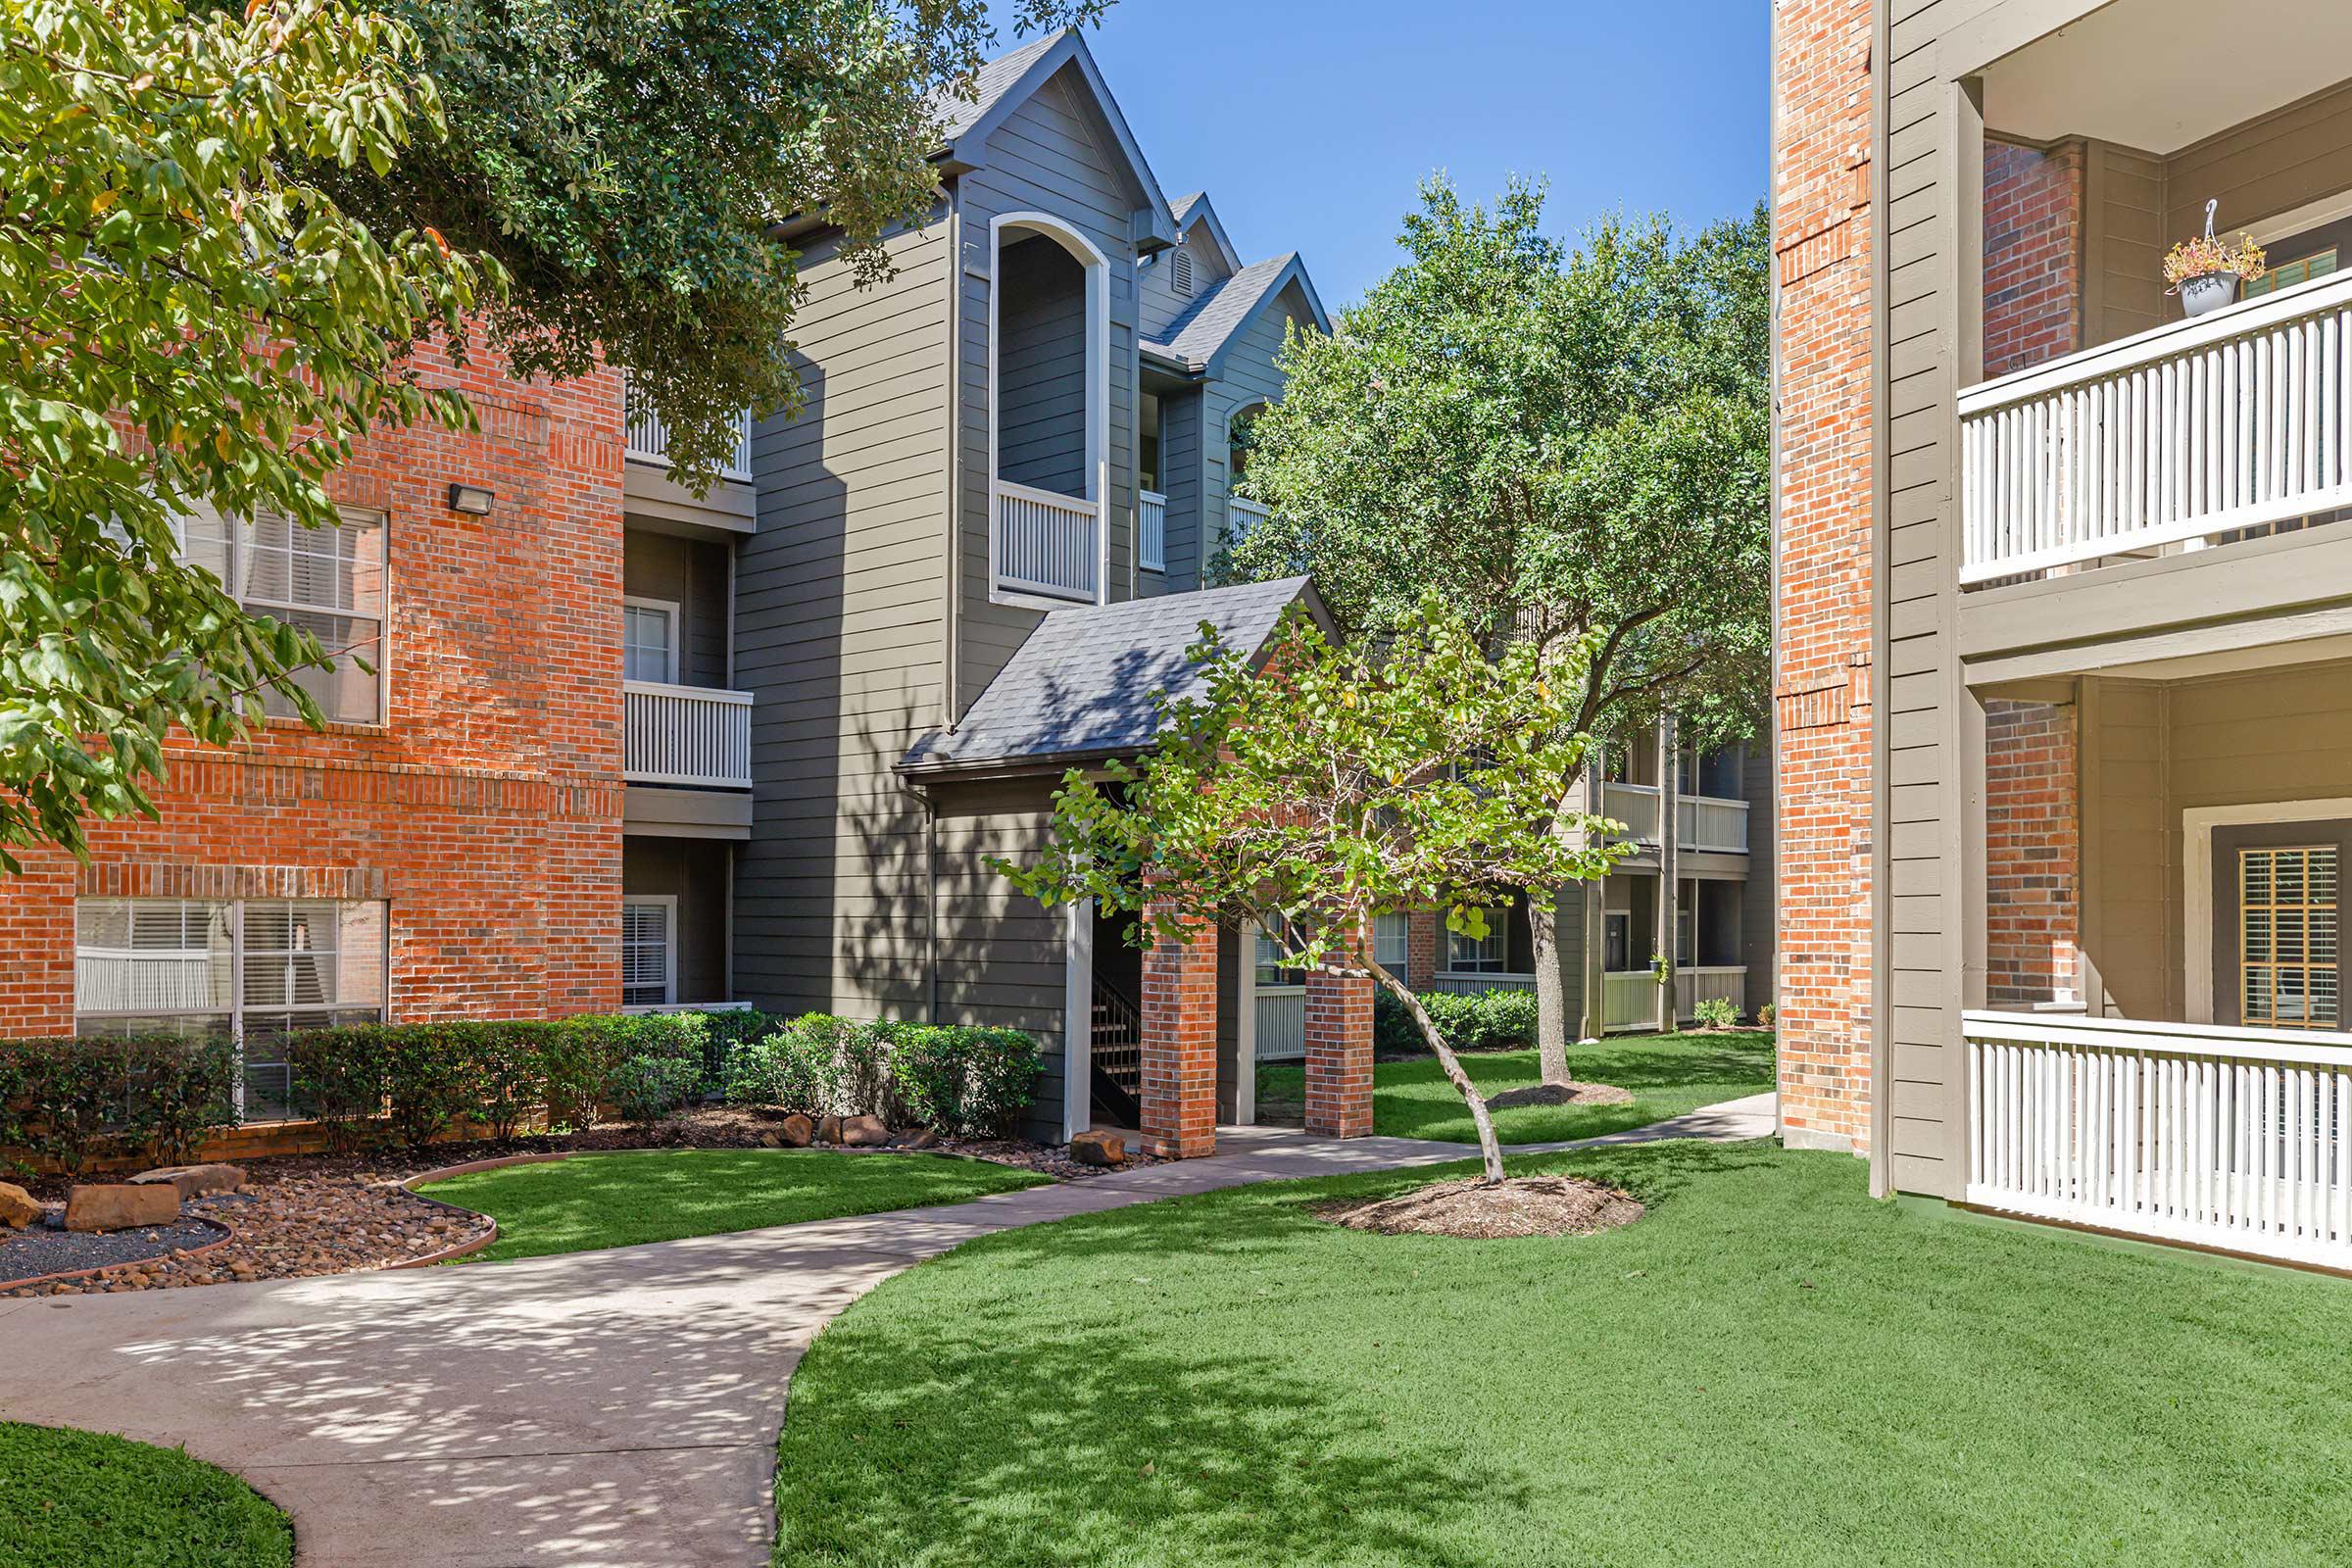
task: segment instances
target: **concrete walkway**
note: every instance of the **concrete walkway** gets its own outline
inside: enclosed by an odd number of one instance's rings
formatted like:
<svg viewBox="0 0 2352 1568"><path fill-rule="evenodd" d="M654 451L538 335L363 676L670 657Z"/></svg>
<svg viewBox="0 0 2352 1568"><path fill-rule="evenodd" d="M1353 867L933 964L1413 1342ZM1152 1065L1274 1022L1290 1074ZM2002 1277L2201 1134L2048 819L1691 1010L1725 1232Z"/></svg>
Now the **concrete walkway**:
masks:
<svg viewBox="0 0 2352 1568"><path fill-rule="evenodd" d="M292 1514L305 1568L512 1568L548 1564L662 1568L768 1562L775 1444L791 1371L819 1328L881 1279L981 1234L1246 1183L1425 1165L1473 1156L1466 1145L1382 1138L1336 1141L1256 1128L1221 1130L1217 1156L922 1209L484 1266L0 1303L0 1417L111 1431L187 1450L245 1477ZM1773 1131L1769 1093L1624 1134L1515 1152L1684 1137L1745 1139Z"/></svg>

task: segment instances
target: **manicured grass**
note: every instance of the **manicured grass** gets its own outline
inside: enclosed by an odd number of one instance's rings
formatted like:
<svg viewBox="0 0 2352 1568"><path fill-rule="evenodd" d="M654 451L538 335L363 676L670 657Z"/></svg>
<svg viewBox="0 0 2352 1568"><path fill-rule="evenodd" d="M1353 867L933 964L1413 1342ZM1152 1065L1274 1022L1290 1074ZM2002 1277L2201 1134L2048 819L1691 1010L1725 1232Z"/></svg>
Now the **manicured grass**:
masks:
<svg viewBox="0 0 2352 1568"><path fill-rule="evenodd" d="M293 1562L293 1532L284 1514L238 1478L178 1451L92 1432L0 1422L0 1563L59 1568L280 1568Z"/></svg>
<svg viewBox="0 0 2352 1568"><path fill-rule="evenodd" d="M1537 1143L1591 1137L1642 1126L1706 1105L1767 1091L1773 1087L1773 1035L1765 1031L1612 1037L1596 1045L1570 1047L1570 1068L1577 1080L1618 1086L1635 1096L1631 1102L1616 1105L1569 1106L1520 1105L1494 1112L1498 1135L1504 1143ZM1374 1117L1378 1134L1475 1143L1475 1129L1459 1096L1432 1057L1379 1063L1375 1069ZM1536 1053L1531 1051L1468 1054L1461 1058L1474 1081L1489 1095L1542 1081ZM1303 1068L1269 1063L1258 1068L1258 1096L1303 1101Z"/></svg>
<svg viewBox="0 0 2352 1568"><path fill-rule="evenodd" d="M1633 1227L1580 1239L1472 1242L1346 1232L1310 1217L1308 1202L1338 1193L1383 1193L1468 1169L1237 1189L989 1237L885 1283L825 1331L796 1372L780 1446L778 1564L977 1568L1318 1565L1545 1568L1557 1564L2341 1564L2352 1533L2352 1284L1868 1200L1863 1166L1843 1155L1680 1143L1514 1160L1515 1169L1574 1171L1629 1187L1652 1206Z"/></svg>
<svg viewBox="0 0 2352 1568"><path fill-rule="evenodd" d="M924 1153L848 1153L824 1151L687 1150L576 1155L558 1161L514 1165L448 1178L422 1188L431 1197L493 1216L501 1227L498 1241L474 1257L491 1261L587 1250L965 1200L1041 1184L1043 1175L979 1160Z"/></svg>

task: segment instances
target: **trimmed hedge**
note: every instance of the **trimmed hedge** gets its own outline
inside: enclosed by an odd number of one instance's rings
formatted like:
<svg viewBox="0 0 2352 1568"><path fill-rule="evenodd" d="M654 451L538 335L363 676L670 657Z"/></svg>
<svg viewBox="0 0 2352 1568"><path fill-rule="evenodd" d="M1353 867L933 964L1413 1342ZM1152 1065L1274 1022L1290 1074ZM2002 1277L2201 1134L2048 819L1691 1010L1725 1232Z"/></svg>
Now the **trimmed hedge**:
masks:
<svg viewBox="0 0 2352 1568"><path fill-rule="evenodd" d="M1533 989L1497 989L1475 994L1428 993L1418 997L1446 1044L1456 1052L1484 1052L1533 1048L1537 1041L1538 1004ZM1375 994L1374 1030L1376 1050L1389 1053L1409 1053L1428 1049L1417 1024L1397 999L1383 989Z"/></svg>
<svg viewBox="0 0 2352 1568"><path fill-rule="evenodd" d="M828 1014L809 1014L737 1051L726 1082L726 1099L734 1104L773 1106L811 1115L875 1115L893 1123L914 1121L951 1136L1000 1136L1009 1133L1034 1097L1038 1063L1036 1041L1015 1030L851 1020Z"/></svg>
<svg viewBox="0 0 2352 1568"><path fill-rule="evenodd" d="M61 1038L0 1041L0 1147L55 1162L69 1177L79 1177L95 1157L138 1153L161 1162L184 1162L212 1129L226 1122L231 1113L234 1061L226 1043L166 1036Z"/></svg>

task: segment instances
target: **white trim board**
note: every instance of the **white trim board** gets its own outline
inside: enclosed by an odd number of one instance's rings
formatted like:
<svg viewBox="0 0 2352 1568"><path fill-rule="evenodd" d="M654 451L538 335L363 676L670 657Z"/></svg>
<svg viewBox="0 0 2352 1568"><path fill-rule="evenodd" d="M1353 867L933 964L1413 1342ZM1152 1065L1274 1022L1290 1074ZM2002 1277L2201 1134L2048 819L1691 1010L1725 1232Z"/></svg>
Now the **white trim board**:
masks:
<svg viewBox="0 0 2352 1568"><path fill-rule="evenodd" d="M2325 798L2308 800L2182 808L2184 1009L2187 1023L2210 1026L2214 1023L2212 840L2217 827L2352 818L2352 798Z"/></svg>
<svg viewBox="0 0 2352 1568"><path fill-rule="evenodd" d="M1087 900L1066 906L1063 1071L1062 1142L1090 1129L1092 1122L1092 1042L1095 901Z"/></svg>
<svg viewBox="0 0 2352 1568"><path fill-rule="evenodd" d="M1000 479L1001 286L1004 229L1021 227L1056 241L1081 264L1085 284L1087 368L1086 382L1087 411L1085 467L1090 500L1097 513L1097 604L1108 603L1110 395L1109 264L1103 252L1068 221L1040 211L1018 211L996 215L990 220L988 349L987 356L989 600L1046 610L1068 608L1073 601L1051 600L999 586L1001 571L996 486Z"/></svg>

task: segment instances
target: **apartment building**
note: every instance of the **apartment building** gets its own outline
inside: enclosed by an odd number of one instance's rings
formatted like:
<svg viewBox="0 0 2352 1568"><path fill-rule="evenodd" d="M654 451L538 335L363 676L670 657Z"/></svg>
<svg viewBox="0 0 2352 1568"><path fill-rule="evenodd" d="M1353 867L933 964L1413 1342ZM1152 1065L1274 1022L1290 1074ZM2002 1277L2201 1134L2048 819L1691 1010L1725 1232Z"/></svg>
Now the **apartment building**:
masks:
<svg viewBox="0 0 2352 1568"><path fill-rule="evenodd" d="M2221 44L2183 0L1788 0L1775 9L1778 441L1776 709L1782 916L1782 1115L1787 1138L1867 1153L1878 1190L2300 1262L2352 1264L2352 1173L2342 1133L2352 1066L2341 1007L2337 883L2352 825L2352 290L2336 270L2352 218L2352 12L2281 1L2237 11ZM2220 309L2189 318L2163 278L2165 254L2210 219L2266 246L2272 270Z"/></svg>

